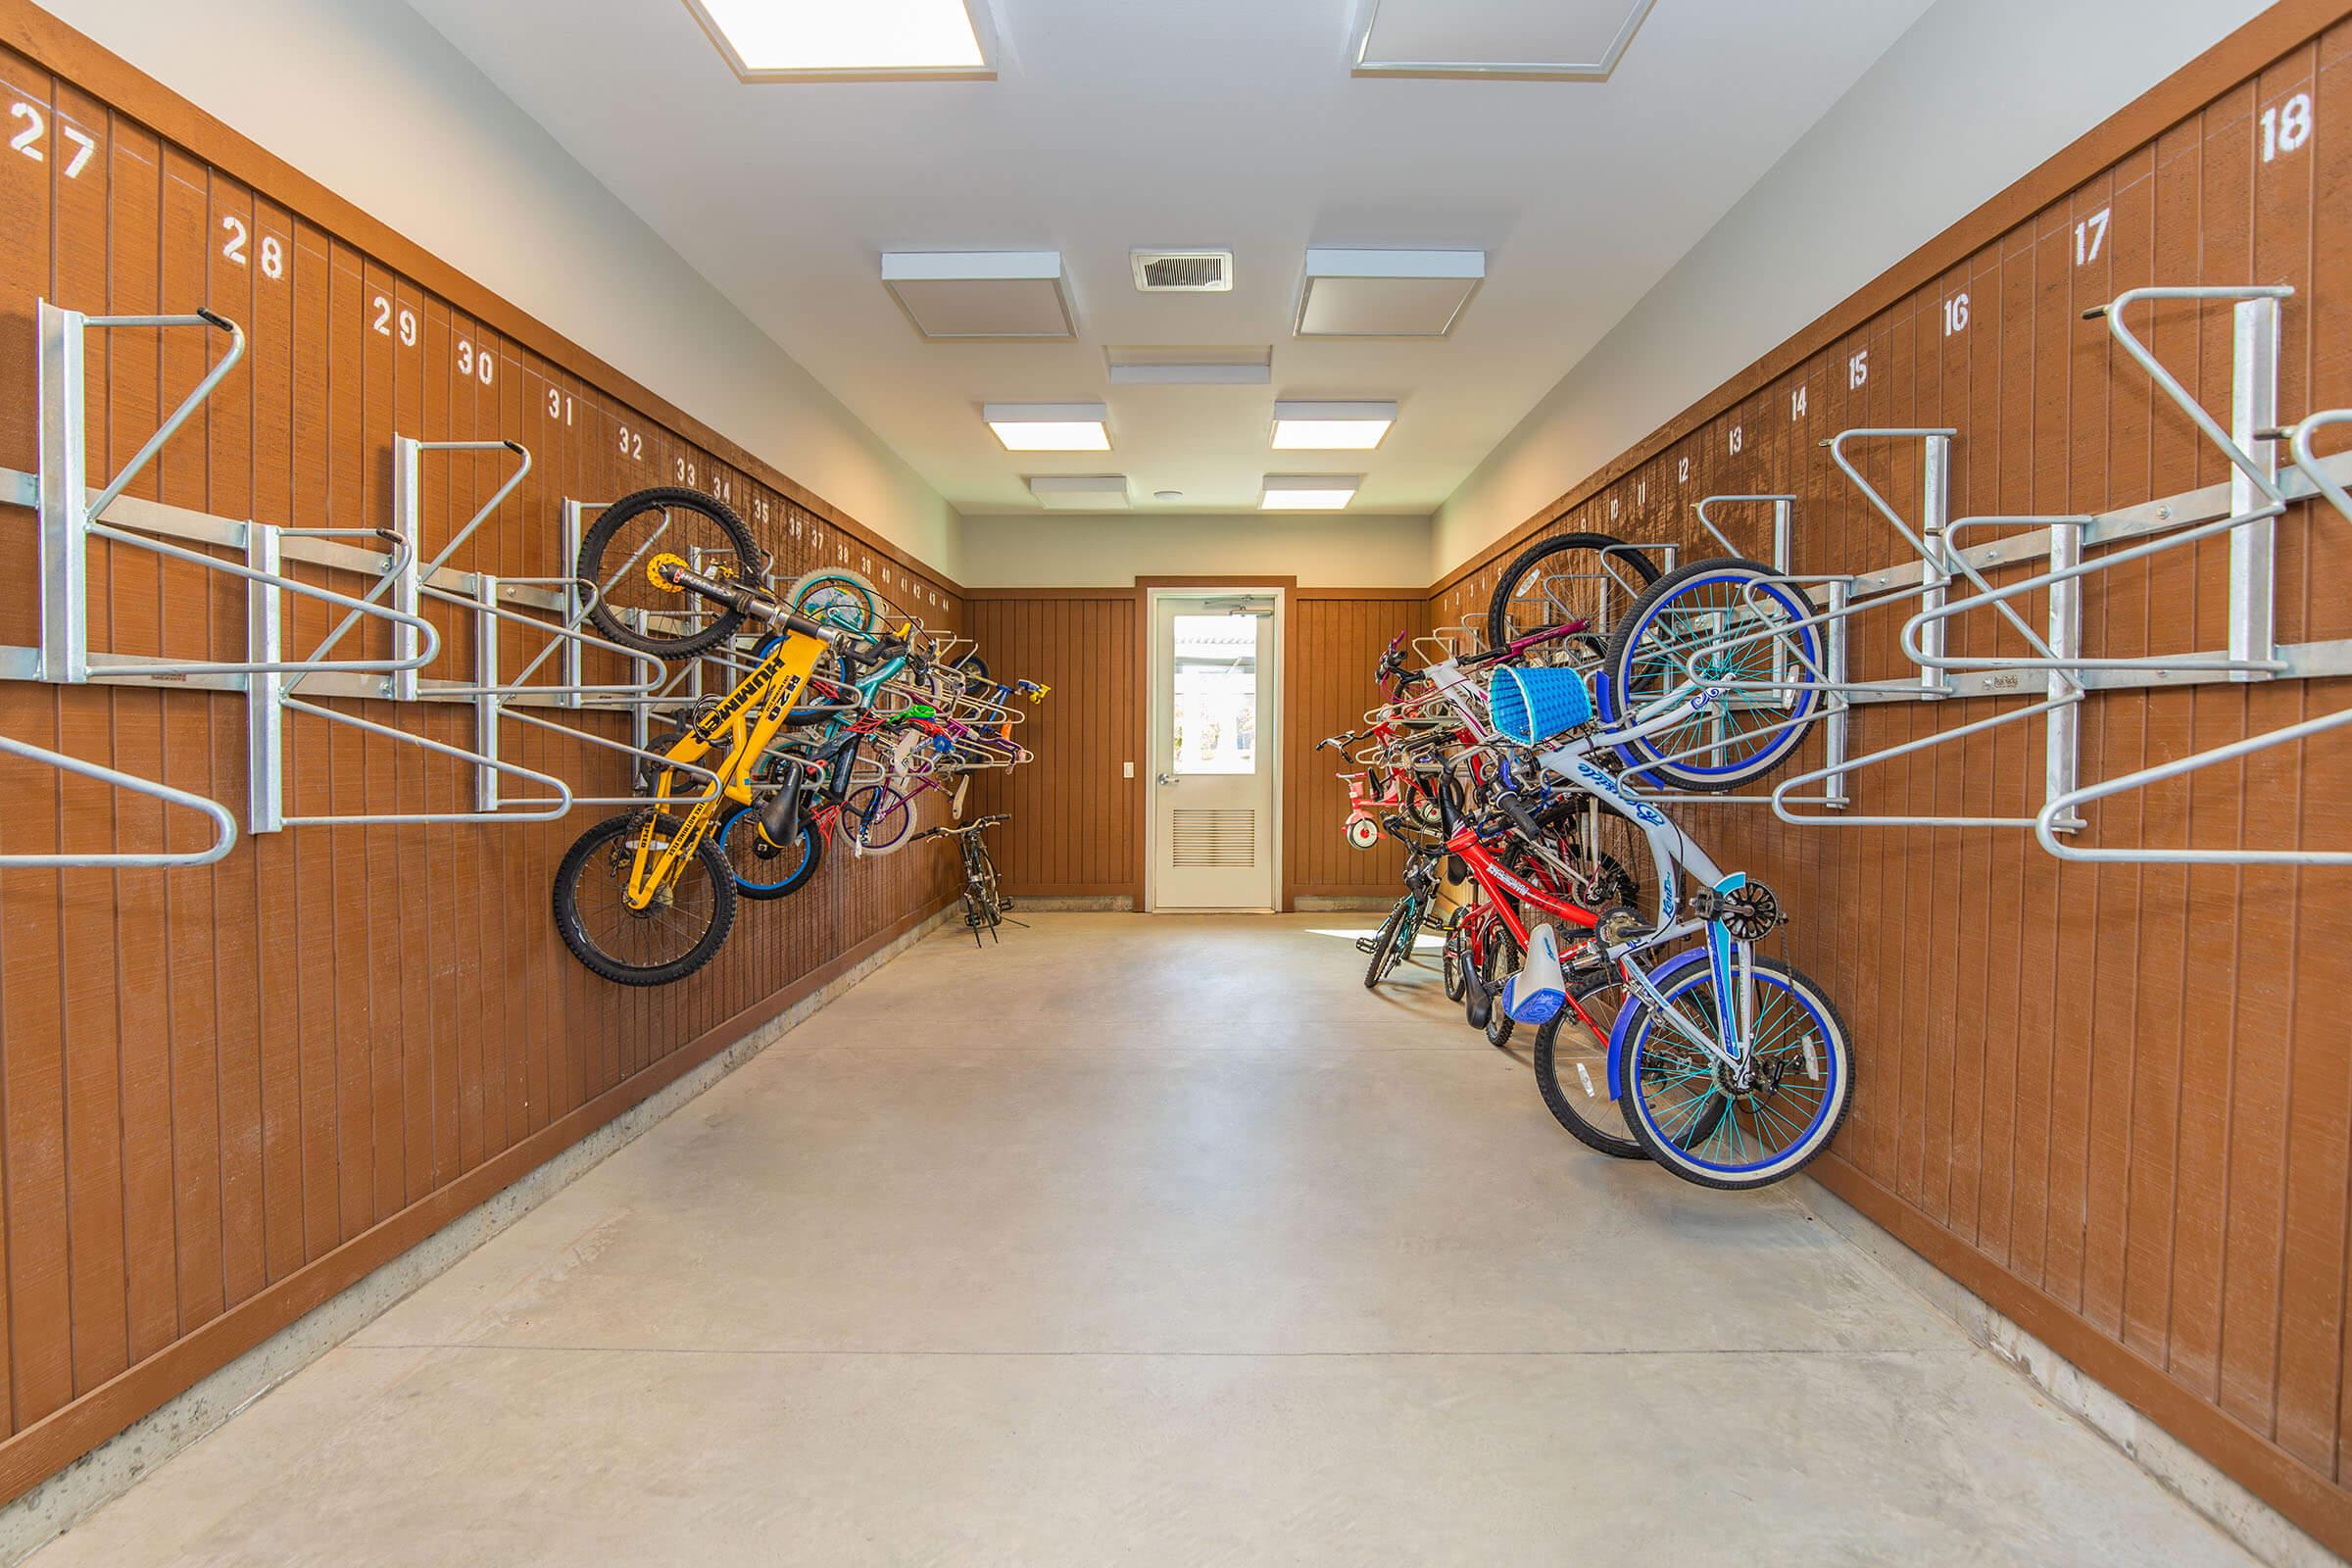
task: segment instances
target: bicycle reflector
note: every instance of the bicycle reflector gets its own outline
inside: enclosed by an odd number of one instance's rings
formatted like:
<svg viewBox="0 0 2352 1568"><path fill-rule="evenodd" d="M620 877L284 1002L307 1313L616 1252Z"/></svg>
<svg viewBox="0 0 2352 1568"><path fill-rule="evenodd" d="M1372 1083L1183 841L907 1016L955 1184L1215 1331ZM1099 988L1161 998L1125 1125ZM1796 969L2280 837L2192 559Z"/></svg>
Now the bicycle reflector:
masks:
<svg viewBox="0 0 2352 1568"><path fill-rule="evenodd" d="M1497 670L1491 680L1489 696L1491 721L1496 732L1513 743L1532 746L1591 721L1593 711L1590 691L1581 673L1572 669L1507 666Z"/></svg>

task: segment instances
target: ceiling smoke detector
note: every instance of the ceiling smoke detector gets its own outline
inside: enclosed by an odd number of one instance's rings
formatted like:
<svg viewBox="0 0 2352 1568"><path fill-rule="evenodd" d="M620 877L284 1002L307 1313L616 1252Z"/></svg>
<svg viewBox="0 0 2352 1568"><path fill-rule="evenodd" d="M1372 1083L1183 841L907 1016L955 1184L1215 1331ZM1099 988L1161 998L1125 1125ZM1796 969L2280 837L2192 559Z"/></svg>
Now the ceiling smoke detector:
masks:
<svg viewBox="0 0 2352 1568"><path fill-rule="evenodd" d="M1146 292L1197 292L1231 291L1233 252L1222 250L1140 250L1131 251L1131 262L1137 289Z"/></svg>

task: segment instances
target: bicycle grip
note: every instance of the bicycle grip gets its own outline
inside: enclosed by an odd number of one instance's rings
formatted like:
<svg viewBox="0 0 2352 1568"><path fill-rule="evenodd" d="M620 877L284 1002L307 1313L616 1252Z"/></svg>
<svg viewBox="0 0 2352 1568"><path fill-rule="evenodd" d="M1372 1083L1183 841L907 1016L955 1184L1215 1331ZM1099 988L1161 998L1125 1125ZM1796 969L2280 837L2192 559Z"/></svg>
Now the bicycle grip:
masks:
<svg viewBox="0 0 2352 1568"><path fill-rule="evenodd" d="M1542 838L1542 830L1534 815L1515 793L1506 792L1496 798L1495 808L1521 834L1531 839Z"/></svg>

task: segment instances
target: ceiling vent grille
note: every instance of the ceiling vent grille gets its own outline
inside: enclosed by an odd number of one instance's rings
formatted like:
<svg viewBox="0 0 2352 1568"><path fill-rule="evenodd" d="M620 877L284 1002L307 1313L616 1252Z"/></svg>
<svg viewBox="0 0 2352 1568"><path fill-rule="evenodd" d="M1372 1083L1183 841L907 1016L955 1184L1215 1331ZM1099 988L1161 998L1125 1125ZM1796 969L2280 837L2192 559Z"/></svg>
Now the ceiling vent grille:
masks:
<svg viewBox="0 0 2352 1568"><path fill-rule="evenodd" d="M1130 253L1137 289L1148 292L1194 292L1230 291L1233 257L1231 251L1137 251Z"/></svg>

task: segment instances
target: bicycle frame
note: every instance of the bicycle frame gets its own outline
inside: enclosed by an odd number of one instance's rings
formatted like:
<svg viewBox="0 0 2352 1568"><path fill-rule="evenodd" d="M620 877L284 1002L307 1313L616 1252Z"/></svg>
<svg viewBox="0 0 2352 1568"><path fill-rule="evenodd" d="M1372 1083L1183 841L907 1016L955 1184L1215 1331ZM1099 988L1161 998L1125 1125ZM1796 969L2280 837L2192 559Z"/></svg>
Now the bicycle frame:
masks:
<svg viewBox="0 0 2352 1568"><path fill-rule="evenodd" d="M1589 734L1536 755L1541 767L1579 791L1601 799L1636 824L1648 844L1659 890L1658 928L1622 943L1603 941L1603 953L1618 967L1629 992L1609 1040L1608 1072L1610 1098L1620 1095L1625 1038L1637 1000L1647 1004L1660 1021L1728 1065L1739 1068L1750 1049L1754 1019L1752 944L1736 939L1720 919L1678 919L1680 873L1686 869L1715 894L1729 895L1746 887L1745 872L1727 873L1654 807L1629 791L1593 758L1680 721L1690 688L1680 688L1650 706L1638 722L1616 730ZM1659 991L1654 979L1677 972L1695 956L1680 954L1659 966L1655 977L1634 959L1639 955L1701 933L1715 985L1716 1037L1694 1027ZM1574 923L1596 929L1597 915L1571 902L1542 893L1496 865L1501 887ZM1447 848L1471 859L1457 845L1466 834L1475 845L1476 836L1464 828ZM1513 923L1514 935L1525 945L1524 927ZM1482 876L1480 885L1493 895L1494 886ZM1696 701L1707 702L1712 690L1701 692Z"/></svg>
<svg viewBox="0 0 2352 1568"><path fill-rule="evenodd" d="M662 754L665 762L695 766L723 746L725 758L713 770L716 780L710 792L686 810L681 828L665 840L659 838L662 809L669 802L675 769L664 767L658 777L652 801L656 808L638 832L625 903L632 910L644 910L665 892L713 828L725 803L748 805L756 799L749 782L752 769L774 742L786 716L805 688L827 645L822 639L787 630L773 650L708 714Z"/></svg>

